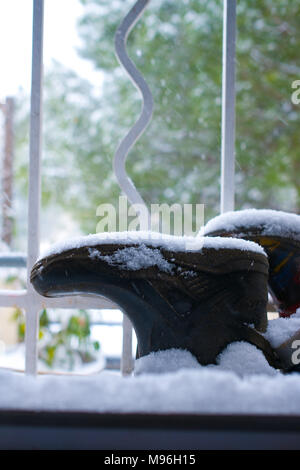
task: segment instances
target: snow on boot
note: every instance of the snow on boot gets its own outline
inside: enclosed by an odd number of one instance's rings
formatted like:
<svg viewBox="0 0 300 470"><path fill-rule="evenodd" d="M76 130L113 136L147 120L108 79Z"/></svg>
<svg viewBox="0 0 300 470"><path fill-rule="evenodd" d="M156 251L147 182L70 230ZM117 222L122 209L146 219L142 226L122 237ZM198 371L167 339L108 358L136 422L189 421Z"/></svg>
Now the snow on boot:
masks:
<svg viewBox="0 0 300 470"><path fill-rule="evenodd" d="M287 317L296 312L300 305L300 216L295 214L287 213L282 211L249 209L240 211L228 212L216 217L208 222L204 228L203 233L206 236L219 236L240 238L253 241L261 245L265 250L268 255L269 261L269 289L280 316Z"/></svg>
<svg viewBox="0 0 300 470"><path fill-rule="evenodd" d="M30 280L37 292L46 297L56 297L65 295L88 294L104 296L117 304L129 317L137 334L139 356L145 356L152 352L174 348L189 350L202 365L214 363L219 353L229 344L235 341L248 341L261 349L272 366L278 367L277 358L268 342L258 331L265 331L267 323L267 294L268 260L261 247L249 241L220 238L200 238L167 236L151 232L123 232L92 235L56 246L33 267Z"/></svg>

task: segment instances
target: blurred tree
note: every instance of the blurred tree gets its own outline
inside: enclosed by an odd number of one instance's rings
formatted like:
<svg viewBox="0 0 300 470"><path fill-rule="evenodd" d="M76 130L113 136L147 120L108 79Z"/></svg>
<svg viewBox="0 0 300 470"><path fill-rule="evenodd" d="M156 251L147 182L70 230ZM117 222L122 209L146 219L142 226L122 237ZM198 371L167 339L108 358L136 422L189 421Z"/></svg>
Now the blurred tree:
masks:
<svg viewBox="0 0 300 470"><path fill-rule="evenodd" d="M222 45L222 2L215 0L186 0L181 2L153 0L145 14L129 36L128 47L130 55L147 80L154 95L155 113L149 128L129 154L127 166L128 172L147 203L205 203L206 219L216 214L219 206ZM44 201L59 203L79 220L84 231L96 231L96 207L103 202L116 202L120 192L112 170L112 159L118 144L140 113L140 97L114 56L114 33L122 18L133 4L132 0L81 0L86 12L78 25L82 43L80 54L93 62L95 68L103 72L102 90L95 90L91 85L56 63L46 77L45 102L45 150L43 167ZM300 76L298 53L300 46L300 3L289 0L278 2L271 0L240 0L238 4L236 190L237 208L263 207L300 212L299 108L291 102L292 82ZM24 171L24 161L19 167L19 175Z"/></svg>

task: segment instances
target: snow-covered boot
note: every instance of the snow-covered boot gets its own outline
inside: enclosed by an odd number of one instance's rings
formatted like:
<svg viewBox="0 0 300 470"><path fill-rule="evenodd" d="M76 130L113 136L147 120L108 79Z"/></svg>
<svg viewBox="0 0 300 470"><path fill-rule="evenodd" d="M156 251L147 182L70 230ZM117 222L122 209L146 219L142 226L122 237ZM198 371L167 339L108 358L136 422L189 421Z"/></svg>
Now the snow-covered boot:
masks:
<svg viewBox="0 0 300 470"><path fill-rule="evenodd" d="M31 281L37 292L47 297L83 294L104 296L117 304L131 320L137 336L139 357L155 351L176 348L188 350L204 365L214 363L219 353L230 343L236 341L248 341L261 349L272 366L278 367L277 358L268 342L258 331L264 331L267 324L267 300L268 259L261 247L249 241L220 238L196 238L165 236L149 232L127 232L123 233L107 233L85 237L53 248L51 252L38 261L32 270Z"/></svg>
<svg viewBox="0 0 300 470"><path fill-rule="evenodd" d="M216 217L208 222L204 228L203 232L205 236L219 236L240 238L253 241L261 245L268 255L269 261L269 290L278 309L280 316L285 317L289 316L295 312L300 306L300 216L295 214L287 213L282 211L249 209L241 211L228 212Z"/></svg>

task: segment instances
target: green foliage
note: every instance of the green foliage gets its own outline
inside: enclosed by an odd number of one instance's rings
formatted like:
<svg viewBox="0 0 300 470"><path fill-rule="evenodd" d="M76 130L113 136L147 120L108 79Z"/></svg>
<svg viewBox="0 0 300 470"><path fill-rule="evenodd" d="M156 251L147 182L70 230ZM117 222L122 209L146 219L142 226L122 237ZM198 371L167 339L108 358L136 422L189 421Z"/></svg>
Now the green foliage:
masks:
<svg viewBox="0 0 300 470"><path fill-rule="evenodd" d="M95 355L100 349L100 342L91 340L90 333L90 318L87 311L81 310L70 317L66 324L60 322L57 326L57 330L53 330L53 326L49 318L47 310L45 309L40 313L39 324L39 357L48 367L52 368L57 367L72 370L77 363L83 364L95 361ZM13 320L17 322L18 332L18 338L21 343L25 340L25 320L23 312L19 309L16 309L13 315Z"/></svg>
<svg viewBox="0 0 300 470"><path fill-rule="evenodd" d="M90 319L88 313L84 310L80 310L77 315L72 315L65 326L61 325L57 332L52 332L48 321L45 327L46 331L44 340L39 351L39 357L50 367L56 366L66 368L72 370L77 362L84 363L94 362L95 358L95 352L100 350L100 346L99 342L90 340Z"/></svg>
<svg viewBox="0 0 300 470"><path fill-rule="evenodd" d="M14 312L11 319L17 323L17 330L18 338L19 342L23 342L25 339L25 321L23 313L18 307Z"/></svg>
<svg viewBox="0 0 300 470"><path fill-rule="evenodd" d="M147 80L154 95L155 109L153 120L146 132L129 154L127 165L128 172L147 203L204 203L206 218L215 215L219 210L222 44L222 2L211 0L188 0L180 2L153 0L146 12L128 37L128 52ZM120 193L112 169L112 159L118 144L139 115L141 103L138 93L120 67L114 55L114 33L122 18L133 4L132 0L80 0L86 9L78 27L82 40L81 55L92 61L96 69L103 73L102 93L80 78L56 62L46 76L43 178L44 202L59 204L79 221L84 232L94 232L97 222L95 214L98 205L107 202L115 203ZM299 49L300 3L289 0L277 2L270 0L239 0L238 5L237 88L236 196L237 208L255 207L280 209L299 212L300 206L299 108L291 102L291 83L300 77L298 62Z"/></svg>

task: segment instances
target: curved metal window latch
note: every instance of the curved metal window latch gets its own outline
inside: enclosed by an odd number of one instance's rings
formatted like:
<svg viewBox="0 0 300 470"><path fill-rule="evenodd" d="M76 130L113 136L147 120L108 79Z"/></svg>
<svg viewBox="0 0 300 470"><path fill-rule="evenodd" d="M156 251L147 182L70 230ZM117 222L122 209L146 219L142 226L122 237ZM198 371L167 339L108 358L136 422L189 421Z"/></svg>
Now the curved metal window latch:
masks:
<svg viewBox="0 0 300 470"><path fill-rule="evenodd" d="M143 199L133 183L127 174L125 166L127 156L130 150L145 130L151 120L153 111L153 96L146 82L143 77L127 54L126 47L127 38L131 30L137 22L150 2L150 0L138 0L123 20L116 32L115 37L115 50L117 58L128 74L135 85L141 93L143 101L142 111L140 116L134 125L120 143L115 153L113 165L114 171L120 187L127 197L130 203L135 205L136 210L139 217L142 230L151 229L149 211Z"/></svg>

